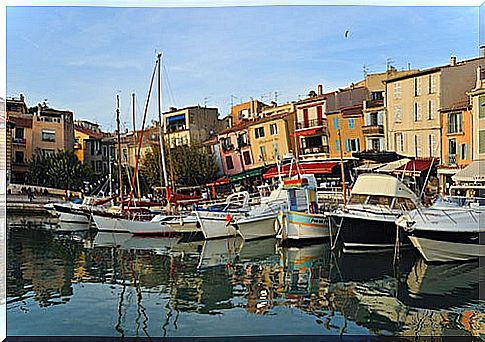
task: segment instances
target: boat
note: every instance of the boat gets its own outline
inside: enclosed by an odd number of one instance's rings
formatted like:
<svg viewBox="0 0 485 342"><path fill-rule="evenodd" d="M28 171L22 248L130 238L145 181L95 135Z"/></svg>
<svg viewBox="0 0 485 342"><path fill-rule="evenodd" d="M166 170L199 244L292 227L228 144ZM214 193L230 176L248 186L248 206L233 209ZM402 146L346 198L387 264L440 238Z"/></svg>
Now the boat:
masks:
<svg viewBox="0 0 485 342"><path fill-rule="evenodd" d="M225 203L216 205L209 206L208 208L194 207L194 211L203 234L206 239L218 238L234 236L239 234L236 225L229 224L238 215L247 214L250 210L249 202L250 198L248 191L243 191L232 194L228 196Z"/></svg>
<svg viewBox="0 0 485 342"><path fill-rule="evenodd" d="M445 196L429 208L418 208L396 219L396 225L402 229L427 262L439 262L466 261L480 258L485 256L485 245L480 244L480 240L485 239L485 226L479 224L485 221L485 198L457 196ZM474 188L485 193L485 185L480 189Z"/></svg>
<svg viewBox="0 0 485 342"><path fill-rule="evenodd" d="M386 249L394 247L399 239L395 222L398 217L421 206L419 199L406 185L394 176L383 174L361 174L357 179L352 189L350 198L348 203L341 206L331 214L331 218L339 230L339 234L344 246L344 251L350 251L355 252L372 249L373 250ZM409 242L403 239L405 244Z"/></svg>
<svg viewBox="0 0 485 342"><path fill-rule="evenodd" d="M319 211L315 177L311 175L302 175L297 178L284 181L284 187L287 191L287 208L286 212L282 210L278 213L276 224L278 229L277 237L283 240L299 240L325 238L335 235L336 229L330 227L329 222L328 215L329 214Z"/></svg>

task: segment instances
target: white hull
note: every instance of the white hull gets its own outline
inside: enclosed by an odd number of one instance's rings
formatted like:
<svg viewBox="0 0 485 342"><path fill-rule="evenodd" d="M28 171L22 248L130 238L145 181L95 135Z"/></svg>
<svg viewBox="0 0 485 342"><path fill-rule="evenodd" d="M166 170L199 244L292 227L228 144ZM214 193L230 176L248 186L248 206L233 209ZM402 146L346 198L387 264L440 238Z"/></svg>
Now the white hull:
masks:
<svg viewBox="0 0 485 342"><path fill-rule="evenodd" d="M78 223L87 224L89 223L89 219L86 215L70 213L60 212L59 214L58 212L60 222L73 223Z"/></svg>
<svg viewBox="0 0 485 342"><path fill-rule="evenodd" d="M72 222L68 222L60 221L56 228L57 231L64 232L84 231L89 230L90 226L89 226L88 222L84 223Z"/></svg>
<svg viewBox="0 0 485 342"><path fill-rule="evenodd" d="M408 236L412 243L419 251L426 261L433 262L439 262L462 261L477 259L477 258L485 256L485 245L475 244L466 244L453 242L433 240L414 236Z"/></svg>
<svg viewBox="0 0 485 342"><path fill-rule="evenodd" d="M247 218L241 219L237 221L237 226L239 229L239 234L246 240L256 239L266 237L271 237L276 235L276 230L275 232L274 226L276 215L272 213L263 216L252 218Z"/></svg>
<svg viewBox="0 0 485 342"><path fill-rule="evenodd" d="M100 231L115 232L119 232L130 233L130 232L123 224L122 219L110 217L101 216L93 214L93 219L98 230Z"/></svg>
<svg viewBox="0 0 485 342"><path fill-rule="evenodd" d="M155 235L174 234L178 232L171 226L162 222L140 221L135 221L123 219L119 219L129 232L135 235Z"/></svg>
<svg viewBox="0 0 485 342"><path fill-rule="evenodd" d="M127 240L132 239L132 235L129 233L104 232L103 232L98 232L95 237L93 243L93 247L119 247L125 244Z"/></svg>
<svg viewBox="0 0 485 342"><path fill-rule="evenodd" d="M281 239L298 240L309 239L328 238L336 234L336 227L330 229L327 218L323 215L313 215L296 212L288 212L285 217Z"/></svg>
<svg viewBox="0 0 485 342"><path fill-rule="evenodd" d="M238 235L237 230L231 225L226 224L225 218L209 217L200 217L199 221L201 226L201 230L204 235L205 239L210 239L228 237L232 237Z"/></svg>

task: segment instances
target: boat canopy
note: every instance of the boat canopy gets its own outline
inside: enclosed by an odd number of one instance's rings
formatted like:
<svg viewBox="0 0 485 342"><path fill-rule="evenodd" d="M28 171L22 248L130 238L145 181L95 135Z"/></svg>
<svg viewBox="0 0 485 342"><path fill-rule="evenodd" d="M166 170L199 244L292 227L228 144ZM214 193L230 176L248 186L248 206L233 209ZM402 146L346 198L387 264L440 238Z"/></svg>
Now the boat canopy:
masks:
<svg viewBox="0 0 485 342"><path fill-rule="evenodd" d="M290 170L290 165L292 167L290 176L293 176L299 173L303 175L304 174L329 174L333 172L333 168L339 163L335 161L328 161L326 162L308 162L295 164L286 164L281 167L281 173L282 177L288 177ZM263 176L264 179L266 179L278 177L278 170L277 165L268 170Z"/></svg>
<svg viewBox="0 0 485 342"><path fill-rule="evenodd" d="M485 182L485 160L477 160L472 162L466 167L459 171L453 176L452 175L452 180L456 182Z"/></svg>
<svg viewBox="0 0 485 342"><path fill-rule="evenodd" d="M429 170L438 160L436 159L430 159L428 160L412 160L394 170L394 173L400 174L404 173L409 174L416 174L420 176L421 172Z"/></svg>
<svg viewBox="0 0 485 342"><path fill-rule="evenodd" d="M406 198L410 199L415 203L419 202L417 197L407 186L394 176L382 174L362 174L357 179L352 189L351 194L364 195L386 196L393 197Z"/></svg>

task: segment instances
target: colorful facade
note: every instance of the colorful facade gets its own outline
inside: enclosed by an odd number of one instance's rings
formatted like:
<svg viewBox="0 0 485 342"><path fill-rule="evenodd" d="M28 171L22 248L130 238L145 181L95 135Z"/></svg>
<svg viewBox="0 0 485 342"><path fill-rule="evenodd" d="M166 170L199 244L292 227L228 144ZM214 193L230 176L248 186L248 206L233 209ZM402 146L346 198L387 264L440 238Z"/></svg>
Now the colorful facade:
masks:
<svg viewBox="0 0 485 342"><path fill-rule="evenodd" d="M468 94L470 97L470 101L472 105L472 154L473 160L481 160L485 159L485 64L476 68L476 82L474 88Z"/></svg>
<svg viewBox="0 0 485 342"><path fill-rule="evenodd" d="M234 175L248 170L254 168L254 157L252 153L249 140L250 138L248 127L250 123L243 123L229 128L219 133L218 137L220 145L221 157L224 175Z"/></svg>

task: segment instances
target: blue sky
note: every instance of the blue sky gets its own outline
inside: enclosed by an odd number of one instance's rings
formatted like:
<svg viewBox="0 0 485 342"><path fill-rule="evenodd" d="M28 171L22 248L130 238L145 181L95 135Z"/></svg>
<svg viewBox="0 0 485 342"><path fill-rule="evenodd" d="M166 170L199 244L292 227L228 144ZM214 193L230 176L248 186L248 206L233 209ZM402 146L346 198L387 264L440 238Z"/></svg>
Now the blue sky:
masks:
<svg viewBox="0 0 485 342"><path fill-rule="evenodd" d="M360 6L269 6L265 7L173 8L42 7L7 7L7 97L25 94L29 107L47 99L51 107L72 110L78 118L99 122L107 131L114 128L115 95L120 93L122 120L130 128L130 93L137 92L137 109L142 111L155 59L155 51L163 51L165 68L164 77L163 107L174 106L180 107L201 104L219 107L222 117L228 113L232 94L246 102L250 97L272 101L277 90L279 103L296 100L322 82L328 91L357 81L363 77L363 64L371 73L384 71L389 57L397 68L424 68L448 63L450 55L456 55L459 60L477 56L479 41L479 7L382 7ZM155 118L154 100L148 118ZM347 38L343 35L347 29L350 33Z"/></svg>

